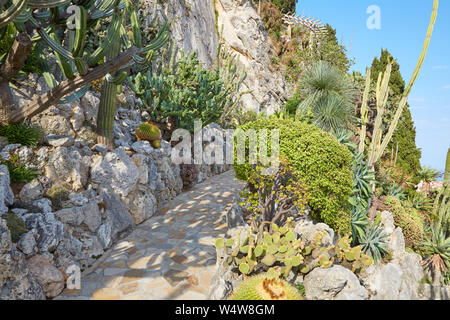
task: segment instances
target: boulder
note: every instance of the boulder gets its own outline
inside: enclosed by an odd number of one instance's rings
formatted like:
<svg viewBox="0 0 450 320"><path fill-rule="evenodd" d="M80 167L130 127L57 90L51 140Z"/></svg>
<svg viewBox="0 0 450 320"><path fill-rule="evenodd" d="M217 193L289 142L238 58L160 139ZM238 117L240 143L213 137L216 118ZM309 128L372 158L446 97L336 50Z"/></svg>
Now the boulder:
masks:
<svg viewBox="0 0 450 320"><path fill-rule="evenodd" d="M21 190L19 194L19 197L22 202L26 203L30 203L41 198L43 196L44 192L42 185L38 179L34 179L34 180L26 184Z"/></svg>
<svg viewBox="0 0 450 320"><path fill-rule="evenodd" d="M137 166L129 157L124 148L118 148L111 152L108 152L102 161L95 161L91 170L91 178L92 182L98 184L99 187L105 187L112 190L115 193L125 198L129 193L135 189L139 178L139 171Z"/></svg>
<svg viewBox="0 0 450 320"><path fill-rule="evenodd" d="M36 234L34 230L32 230L22 235L17 244L17 248L21 251L27 256L37 252Z"/></svg>
<svg viewBox="0 0 450 320"><path fill-rule="evenodd" d="M313 242L315 237L317 233L322 232L326 235L322 238L322 246L332 246L334 242L334 231L327 225L323 223L314 224L312 221L305 220L301 220L295 226L294 230L306 244Z"/></svg>
<svg viewBox="0 0 450 320"><path fill-rule="evenodd" d="M306 296L308 300L363 300L368 299L369 296L367 291L360 283L356 275L349 270L339 265L335 265L330 268L326 269L320 267L315 269L306 275L303 283L305 287Z"/></svg>
<svg viewBox="0 0 450 320"><path fill-rule="evenodd" d="M68 135L56 136L58 135L50 135L45 138L46 143L54 147L68 147L73 146L75 141L72 136Z"/></svg>
<svg viewBox="0 0 450 320"><path fill-rule="evenodd" d="M62 273L45 257L41 255L36 255L28 260L29 269L31 274L36 277L37 281L41 286L47 298L48 297L54 297L60 294L64 288L64 277Z"/></svg>

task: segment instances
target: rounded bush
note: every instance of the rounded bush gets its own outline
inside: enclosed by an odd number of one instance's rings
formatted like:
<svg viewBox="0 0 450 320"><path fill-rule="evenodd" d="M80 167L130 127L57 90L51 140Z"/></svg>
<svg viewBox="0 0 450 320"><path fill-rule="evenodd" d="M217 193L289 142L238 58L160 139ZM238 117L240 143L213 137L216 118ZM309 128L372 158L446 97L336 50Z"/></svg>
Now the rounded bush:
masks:
<svg viewBox="0 0 450 320"><path fill-rule="evenodd" d="M309 200L308 204L311 209L311 214L314 219L325 223L342 234L350 232L350 223L351 219L350 208L348 200L352 191L352 156L350 152L345 146L341 145L333 135L323 131L312 125L294 120L271 118L267 119L260 119L254 122L247 123L240 127L244 131L252 129L256 130L263 129L271 130L280 129L280 157L285 157L294 168L300 179L307 187L309 194ZM242 180L247 180L252 169L249 164L235 164L234 167L237 177ZM267 140L270 142L270 135ZM267 150L271 150L269 145Z"/></svg>
<svg viewBox="0 0 450 320"><path fill-rule="evenodd" d="M422 215L415 209L411 207L405 202L400 201L398 198L389 196L384 199L384 203L391 208L393 214L394 220L395 225L401 228L405 238L406 246L414 248L419 248L424 238L424 223Z"/></svg>

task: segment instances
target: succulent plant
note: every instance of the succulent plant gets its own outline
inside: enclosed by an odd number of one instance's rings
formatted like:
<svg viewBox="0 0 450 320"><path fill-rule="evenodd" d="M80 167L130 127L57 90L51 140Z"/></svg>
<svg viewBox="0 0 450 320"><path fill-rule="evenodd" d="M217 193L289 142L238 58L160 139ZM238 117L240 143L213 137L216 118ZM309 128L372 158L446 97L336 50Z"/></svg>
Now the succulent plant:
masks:
<svg viewBox="0 0 450 320"><path fill-rule="evenodd" d="M286 281L278 278L270 274L266 273L251 277L244 280L233 293L231 296L231 300L304 300L297 288L293 286Z"/></svg>
<svg viewBox="0 0 450 320"><path fill-rule="evenodd" d="M360 204L359 206L353 206L352 208L351 219L352 239L354 243L355 242L362 238L365 232L365 230L368 224L368 214L367 209L363 208Z"/></svg>
<svg viewBox="0 0 450 320"><path fill-rule="evenodd" d="M351 247L350 235L346 235L340 239L336 245L335 252L336 250L336 255L339 261L344 264L351 264L352 272L355 272L369 266L373 264L374 260L367 254L363 253L364 249L362 246Z"/></svg>
<svg viewBox="0 0 450 320"><path fill-rule="evenodd" d="M151 142L156 141L160 141L161 137L161 132L159 128L155 125L151 123L147 122L145 122L140 125L136 130L136 137L138 141L145 140Z"/></svg>
<svg viewBox="0 0 450 320"><path fill-rule="evenodd" d="M366 231L360 239L360 243L362 247L363 252L372 256L375 262L379 262L382 260L382 256L389 253L387 246L387 236L382 228L378 225L374 223L369 226Z"/></svg>

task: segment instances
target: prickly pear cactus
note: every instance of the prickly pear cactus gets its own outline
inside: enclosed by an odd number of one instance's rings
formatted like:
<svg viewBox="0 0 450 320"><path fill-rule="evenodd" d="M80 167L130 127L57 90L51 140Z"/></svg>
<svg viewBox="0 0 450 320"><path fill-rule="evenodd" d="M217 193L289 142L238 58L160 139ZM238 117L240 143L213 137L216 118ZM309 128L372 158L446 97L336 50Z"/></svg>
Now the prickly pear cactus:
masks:
<svg viewBox="0 0 450 320"><path fill-rule="evenodd" d="M262 274L248 278L242 282L240 286L235 290L231 297L231 300L303 300L303 298L297 289L286 281L269 274Z"/></svg>

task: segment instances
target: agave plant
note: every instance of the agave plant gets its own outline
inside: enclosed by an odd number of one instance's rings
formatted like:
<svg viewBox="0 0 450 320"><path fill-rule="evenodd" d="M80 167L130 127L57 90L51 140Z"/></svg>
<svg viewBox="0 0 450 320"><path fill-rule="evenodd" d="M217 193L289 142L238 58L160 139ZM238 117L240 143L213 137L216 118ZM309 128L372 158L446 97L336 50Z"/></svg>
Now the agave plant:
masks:
<svg viewBox="0 0 450 320"><path fill-rule="evenodd" d="M387 196L391 196L396 198L400 200L406 200L406 195L402 187L395 183L394 183L390 185L386 193Z"/></svg>
<svg viewBox="0 0 450 320"><path fill-rule="evenodd" d="M375 262L381 261L383 255L388 253L387 242L387 236L382 228L378 225L374 223L367 227L364 233L360 239L360 244L363 248L363 252L372 256Z"/></svg>
<svg viewBox="0 0 450 320"><path fill-rule="evenodd" d="M422 193L416 193L413 198L409 198L409 201L412 207L420 211L425 212L429 212L431 211L433 207L432 200Z"/></svg>
<svg viewBox="0 0 450 320"><path fill-rule="evenodd" d="M361 240L364 236L365 235L365 231L368 225L368 220L367 209L363 207L360 205L356 206L352 207L351 217L351 221L352 237L353 243L355 243Z"/></svg>
<svg viewBox="0 0 450 320"><path fill-rule="evenodd" d="M301 81L300 85L302 96L306 97L299 105L297 109L297 115L300 117L309 111L310 109L313 115L313 124L322 129L329 132L338 130L342 128L349 128L355 120L353 102L355 95L355 91L351 80L339 70L326 62L320 61L312 66L305 74Z"/></svg>
<svg viewBox="0 0 450 320"><path fill-rule="evenodd" d="M350 151L354 152L356 149L357 145L353 142L352 143L351 139L353 136L353 134L347 130L343 128L339 128L339 129L334 130L333 129L332 134L337 138L338 142L347 147Z"/></svg>
<svg viewBox="0 0 450 320"><path fill-rule="evenodd" d="M364 159L363 153L358 155L354 156L352 167L353 167L353 185L354 189L359 196L365 199L369 199L373 193L371 184L376 183L375 176L375 172L371 170L369 165Z"/></svg>

